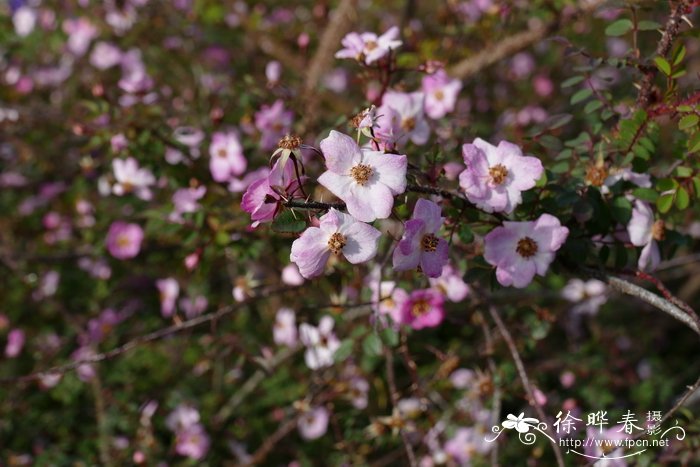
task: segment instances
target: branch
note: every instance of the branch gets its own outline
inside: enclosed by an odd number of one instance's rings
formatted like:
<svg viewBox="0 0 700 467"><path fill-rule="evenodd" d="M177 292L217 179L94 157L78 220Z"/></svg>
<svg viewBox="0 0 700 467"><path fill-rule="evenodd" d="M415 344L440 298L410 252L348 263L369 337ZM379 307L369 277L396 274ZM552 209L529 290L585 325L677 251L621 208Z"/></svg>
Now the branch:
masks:
<svg viewBox="0 0 700 467"><path fill-rule="evenodd" d="M681 21L685 10L690 5L684 0L676 2L672 2L671 13L666 23L664 32L657 46L656 51L656 56L666 57L670 51L674 41L680 30ZM645 74L640 87L637 99L637 105L643 109L649 105L653 90L653 82L657 71L655 67L651 67Z"/></svg>
<svg viewBox="0 0 700 467"><path fill-rule="evenodd" d="M528 402L535 410L539 418L543 421L547 419L546 415L535 399L534 392L526 372L524 365L511 335L493 306L489 307L489 313L496 324L509 349L517 369L519 376L528 396ZM552 442L553 449L556 457L558 466L562 467L566 466L558 443ZM549 424L546 430L552 439L556 439L556 434L553 433Z"/></svg>
<svg viewBox="0 0 700 467"><path fill-rule="evenodd" d="M394 409L397 409L399 400L398 397L398 392L395 381L394 364L393 355L391 349L386 346L383 346L383 350L385 358L385 364L387 376L387 383L389 387L390 397ZM399 431L410 467L417 467L417 463L413 449L405 431L402 426Z"/></svg>
<svg viewBox="0 0 700 467"><path fill-rule="evenodd" d="M55 366L18 377L0 378L0 384L12 384L26 382L46 376L58 373L62 374L76 369L83 365L101 362L115 357L130 351L143 344L158 340L173 334L210 322L217 320L240 309L240 306L227 306L213 313L207 314L176 324L158 330L135 338L122 345L111 350L65 364ZM287 287L279 289L267 291L238 304L242 306L262 298L267 298L272 295L288 291L297 287Z"/></svg>
<svg viewBox="0 0 700 467"><path fill-rule="evenodd" d="M687 326L695 332L700 335L700 329L691 316L669 301L643 288L632 283L617 277L611 276L603 272L587 268L581 269L589 276L596 278L605 282L613 289L625 294L637 297L642 300L673 317Z"/></svg>
<svg viewBox="0 0 700 467"><path fill-rule="evenodd" d="M318 114L317 109L320 94L318 87L321 79L327 70L332 66L335 51L337 50L342 38L351 28L357 16L355 9L356 0L341 0L337 8L333 11L332 16L319 40L319 45L307 68L302 95L302 101L305 107L304 122L306 127L312 126Z"/></svg>
<svg viewBox="0 0 700 467"><path fill-rule="evenodd" d="M572 13L568 14L563 10L559 11L554 19L545 24L539 23L534 23L526 30L507 37L496 43L486 47L480 52L459 62L450 69L450 75L456 78L464 80L491 66L500 61L521 51L542 40L550 34L578 17L592 12L606 0L593 0L582 3Z"/></svg>

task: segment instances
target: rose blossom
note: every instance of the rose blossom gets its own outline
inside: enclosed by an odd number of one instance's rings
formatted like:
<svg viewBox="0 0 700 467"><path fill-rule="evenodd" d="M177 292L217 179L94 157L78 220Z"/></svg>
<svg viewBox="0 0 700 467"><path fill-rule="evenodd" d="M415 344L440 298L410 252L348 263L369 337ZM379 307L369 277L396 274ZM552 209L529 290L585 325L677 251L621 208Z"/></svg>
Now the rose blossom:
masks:
<svg viewBox="0 0 700 467"><path fill-rule="evenodd" d="M133 192L141 199L147 201L152 198L152 194L148 186L155 184L155 178L151 171L145 168L140 168L136 159L129 157L125 159L114 159L112 164L114 175L116 182L112 188L113 193L120 196Z"/></svg>
<svg viewBox="0 0 700 467"><path fill-rule="evenodd" d="M454 110L458 95L462 87L461 81L457 79L451 79L443 69L442 69L433 74L425 76L422 81L422 90L425 95L425 100L424 105L426 114L433 119L438 119L443 117L448 113Z"/></svg>
<svg viewBox="0 0 700 467"><path fill-rule="evenodd" d="M344 48L335 53L335 58L341 58L354 59L369 65L385 56L392 50L401 46L402 42L398 40L399 30L395 25L380 36L370 32L359 33L355 32L348 33L341 42Z"/></svg>
<svg viewBox="0 0 700 467"><path fill-rule="evenodd" d="M464 161L467 167L459 176L459 182L468 199L486 212L500 212L511 213L522 200L521 193L534 187L544 170L541 161L535 157L523 156L521 149L512 143L501 141L497 147L477 137L472 144L465 144L462 148Z"/></svg>
<svg viewBox="0 0 700 467"><path fill-rule="evenodd" d="M285 345L289 347L295 346L297 342L297 330L295 322L295 315L294 311L288 308L281 308L277 311L275 322L273 326L273 334L274 342L279 345Z"/></svg>
<svg viewBox="0 0 700 467"><path fill-rule="evenodd" d="M323 316L320 320L317 328L306 323L302 323L299 328L299 336L302 343L306 346L305 357L305 362L308 368L313 370L329 366L333 364L333 357L335 353L340 346L340 342L333 332L334 320L329 316Z"/></svg>
<svg viewBox="0 0 700 467"><path fill-rule="evenodd" d="M326 161L327 170L318 179L319 183L345 202L349 213L359 221L368 222L389 217L394 201L394 196L403 193L406 187L407 156L403 155L385 154L383 152L361 149L351 137L332 130L329 136L320 142L320 146Z"/></svg>
<svg viewBox="0 0 700 467"><path fill-rule="evenodd" d="M301 276L308 279L322 274L326 264L332 253L338 256L343 255L352 265L368 261L376 255L380 232L372 226L356 220L351 216L331 208L328 213L320 218L319 227L310 227L297 239L292 244L290 260L298 265Z"/></svg>
<svg viewBox="0 0 700 467"><path fill-rule="evenodd" d="M405 223L405 231L393 253L393 266L396 271L403 271L419 267L428 277L437 278L442 274L443 266L448 262L448 246L446 241L436 236L444 221L441 215L441 208L432 201L421 198L416 203L412 218Z"/></svg>
<svg viewBox="0 0 700 467"><path fill-rule="evenodd" d="M400 323L408 325L416 330L422 329L428 327L437 327L443 320L445 315L444 308L444 298L442 294L433 289L414 290L408 299L402 305L400 311Z"/></svg>
<svg viewBox="0 0 700 467"><path fill-rule="evenodd" d="M116 221L111 224L108 232L106 242L109 253L115 258L123 260L132 258L138 255L140 250L144 235L142 228L137 224L131 223L127 223L120 221Z"/></svg>
<svg viewBox="0 0 700 467"><path fill-rule="evenodd" d="M209 167L213 179L218 182L227 182L234 176L238 176L244 173L247 167L247 161L243 153L243 148L235 131L231 130L226 132L215 132L212 136L212 142L209 149L210 159Z"/></svg>
<svg viewBox="0 0 700 467"><path fill-rule="evenodd" d="M636 200L632 211L632 215L627 227L627 231L629 235L631 243L638 247L643 247L638 260L638 268L643 271L653 271L658 265L661 259L657 241L663 240L665 233L665 226L662 220L655 221L653 212L649 204L640 200Z"/></svg>
<svg viewBox="0 0 700 467"><path fill-rule="evenodd" d="M172 278L167 278L163 279L156 280L156 287L158 288L161 305L161 313L163 317L171 317L175 310L176 304L176 300L179 294L180 288L176 279Z"/></svg>
<svg viewBox="0 0 700 467"><path fill-rule="evenodd" d="M312 440L319 438L325 434L327 430L329 419L329 413L324 407L319 406L310 409L306 412L298 419L297 424L300 435L305 439Z"/></svg>
<svg viewBox="0 0 700 467"><path fill-rule="evenodd" d="M503 225L492 230L485 238L485 248L484 257L487 262L497 268L496 275L498 282L504 286L513 286L517 288L523 288L531 282L536 274L543 276L547 271L549 266L555 257L555 253L565 242L569 232L568 228L562 226L557 218L548 214L543 214L535 221L519 222L505 221Z"/></svg>

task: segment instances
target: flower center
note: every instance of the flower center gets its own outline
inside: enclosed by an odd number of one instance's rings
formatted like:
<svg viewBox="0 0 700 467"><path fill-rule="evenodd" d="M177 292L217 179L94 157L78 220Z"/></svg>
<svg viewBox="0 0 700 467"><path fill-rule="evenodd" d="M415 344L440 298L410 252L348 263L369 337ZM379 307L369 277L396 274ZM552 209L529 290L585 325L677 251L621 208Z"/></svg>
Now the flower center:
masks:
<svg viewBox="0 0 700 467"><path fill-rule="evenodd" d="M278 147L284 149L293 150L299 148L302 142L301 138L295 135L288 134L278 142Z"/></svg>
<svg viewBox="0 0 700 467"><path fill-rule="evenodd" d="M370 51L371 51L377 48L378 46L377 42L375 41L367 41L365 44L365 50Z"/></svg>
<svg viewBox="0 0 700 467"><path fill-rule="evenodd" d="M429 302L425 299L418 299L412 304L411 309L411 314L415 317L419 317L425 314L430 310L430 306Z"/></svg>
<svg viewBox="0 0 700 467"><path fill-rule="evenodd" d="M508 175L508 171L506 167L502 164L498 164L489 168L489 174L493 183L496 185L500 185L504 182Z"/></svg>
<svg viewBox="0 0 700 467"><path fill-rule="evenodd" d="M339 255L347 242L346 238L339 232L334 232L330 237L328 241L328 247L334 254Z"/></svg>
<svg viewBox="0 0 700 467"><path fill-rule="evenodd" d="M129 237L126 235L119 235L116 242L119 247L121 248L125 248L129 247L131 243Z"/></svg>
<svg viewBox="0 0 700 467"><path fill-rule="evenodd" d="M603 185L606 179L608 174L605 166L591 165L586 170L585 180L593 186L599 187Z"/></svg>
<svg viewBox="0 0 700 467"><path fill-rule="evenodd" d="M651 230L651 234L653 239L659 241L663 240L665 237L665 224L663 220L657 220L652 226Z"/></svg>
<svg viewBox="0 0 700 467"><path fill-rule="evenodd" d="M222 148L217 151L217 155L222 158L228 157L227 156L227 152L225 148Z"/></svg>
<svg viewBox="0 0 700 467"><path fill-rule="evenodd" d="M401 125L402 128L407 131L411 131L415 128L416 124L415 119L411 117L402 120Z"/></svg>
<svg viewBox="0 0 700 467"><path fill-rule="evenodd" d="M351 169L350 174L358 184L363 186L367 183L373 172L372 168L368 165L362 164L358 164Z"/></svg>
<svg viewBox="0 0 700 467"><path fill-rule="evenodd" d="M439 240L434 234L427 234L422 237L421 246L424 252L434 252L437 248Z"/></svg>
<svg viewBox="0 0 700 467"><path fill-rule="evenodd" d="M532 238L528 237L524 237L519 240L516 248L516 252L524 258L529 258L533 256L537 253L538 249L538 245Z"/></svg>
<svg viewBox="0 0 700 467"><path fill-rule="evenodd" d="M441 101L444 99L444 92L441 90L437 90L436 92L435 90L434 96L436 100Z"/></svg>

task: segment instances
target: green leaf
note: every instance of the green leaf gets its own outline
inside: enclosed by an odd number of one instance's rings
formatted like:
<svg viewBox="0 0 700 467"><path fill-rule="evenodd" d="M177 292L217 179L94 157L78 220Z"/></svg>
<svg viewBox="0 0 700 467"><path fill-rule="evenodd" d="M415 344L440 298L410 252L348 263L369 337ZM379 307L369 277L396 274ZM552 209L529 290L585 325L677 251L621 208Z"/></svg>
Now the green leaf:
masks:
<svg viewBox="0 0 700 467"><path fill-rule="evenodd" d="M699 116L694 114L690 114L683 117L679 122L678 126L680 130L685 130L693 127L697 125L700 120Z"/></svg>
<svg viewBox="0 0 700 467"><path fill-rule="evenodd" d="M689 167L685 166L677 166L675 170L675 175L678 177L684 178L691 177L693 174L693 169Z"/></svg>
<svg viewBox="0 0 700 467"><path fill-rule="evenodd" d="M381 355L383 346L382 342L380 338L376 333L372 332L364 339L362 345L363 351L366 355L371 356L377 356Z"/></svg>
<svg viewBox="0 0 700 467"><path fill-rule="evenodd" d="M599 100L595 100L588 102L584 108L584 112L588 114L593 112L599 109L603 106L603 102Z"/></svg>
<svg viewBox="0 0 700 467"><path fill-rule="evenodd" d="M673 61L673 65L676 66L680 64L685 57L686 53L686 49L684 45L681 45L678 49L674 55Z"/></svg>
<svg viewBox="0 0 700 467"><path fill-rule="evenodd" d="M642 31L656 30L661 28L662 26L658 23L654 21L648 20L641 20L637 25L637 30Z"/></svg>
<svg viewBox="0 0 700 467"><path fill-rule="evenodd" d="M633 29L633 23L628 19L620 19L609 25L605 30L605 34L608 36L615 36L613 37L621 36Z"/></svg>
<svg viewBox="0 0 700 467"><path fill-rule="evenodd" d="M657 199L656 205L659 212L664 213L668 212L673 204L674 196L672 193L668 193L661 196Z"/></svg>
<svg viewBox="0 0 700 467"><path fill-rule="evenodd" d="M397 331L390 327L388 327L381 331L382 340L390 347L394 347L398 345L399 341L399 336Z"/></svg>
<svg viewBox="0 0 700 467"><path fill-rule="evenodd" d="M578 91L571 97L570 102L573 105L583 101L589 97L593 94L593 92L590 88L586 88Z"/></svg>
<svg viewBox="0 0 700 467"><path fill-rule="evenodd" d="M658 192L650 188L637 188L632 191L633 196L638 199L645 201L651 202L655 202L659 197Z"/></svg>
<svg viewBox="0 0 700 467"><path fill-rule="evenodd" d="M352 354L353 348L353 344L354 344L352 339L346 339L341 342L341 344L333 355L334 362L342 362L346 360Z"/></svg>
<svg viewBox="0 0 700 467"><path fill-rule="evenodd" d="M575 85L581 82L585 79L584 76L576 76L566 79L563 83L562 81L561 87L562 89L570 87Z"/></svg>
<svg viewBox="0 0 700 467"><path fill-rule="evenodd" d="M678 185L676 181L672 179L668 178L664 178L666 179L661 179L657 181L656 186L657 190L661 192L672 190L674 190Z"/></svg>
<svg viewBox="0 0 700 467"><path fill-rule="evenodd" d="M627 198L623 197L618 197L613 200L611 208L611 213L614 219L623 224L627 224L631 217L632 211L632 207L631 203Z"/></svg>
<svg viewBox="0 0 700 467"><path fill-rule="evenodd" d="M688 152L691 153L697 152L700 148L700 131L698 131L689 139L688 144Z"/></svg>
<svg viewBox="0 0 700 467"><path fill-rule="evenodd" d="M696 177L695 177L692 179L693 187L695 193L695 197L700 198L700 176Z"/></svg>
<svg viewBox="0 0 700 467"><path fill-rule="evenodd" d="M302 216L294 213L293 209L287 209L278 214L274 219L272 223L272 229L277 232L284 233L297 233L303 231L306 226L306 222Z"/></svg>
<svg viewBox="0 0 700 467"><path fill-rule="evenodd" d="M660 71L662 71L665 75L670 76L671 74L671 66L669 62L664 58L660 56L658 56L654 58L655 65L656 64Z"/></svg>
<svg viewBox="0 0 700 467"><path fill-rule="evenodd" d="M684 210L688 207L690 200L689 193L684 187L680 187L676 192L675 203L676 207L680 210Z"/></svg>

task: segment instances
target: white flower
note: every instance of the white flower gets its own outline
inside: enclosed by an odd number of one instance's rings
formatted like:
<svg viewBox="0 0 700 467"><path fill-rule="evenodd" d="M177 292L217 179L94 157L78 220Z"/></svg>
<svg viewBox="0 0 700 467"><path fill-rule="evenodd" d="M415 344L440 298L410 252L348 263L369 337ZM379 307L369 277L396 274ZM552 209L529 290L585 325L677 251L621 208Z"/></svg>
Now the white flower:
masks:
<svg viewBox="0 0 700 467"><path fill-rule="evenodd" d="M149 169L140 168L137 161L134 158L130 157L126 159L113 159L113 169L116 182L112 188L112 192L119 196L132 192L141 199L147 201L152 198L152 193L148 187L155 184L155 178Z"/></svg>
<svg viewBox="0 0 700 467"><path fill-rule="evenodd" d="M318 327L315 327L305 323L301 324L299 330L300 339L307 348L305 354L305 361L307 366L313 370L333 365L333 357L335 353L340 346L340 342L333 332L334 322L330 316L323 316L320 321Z"/></svg>

